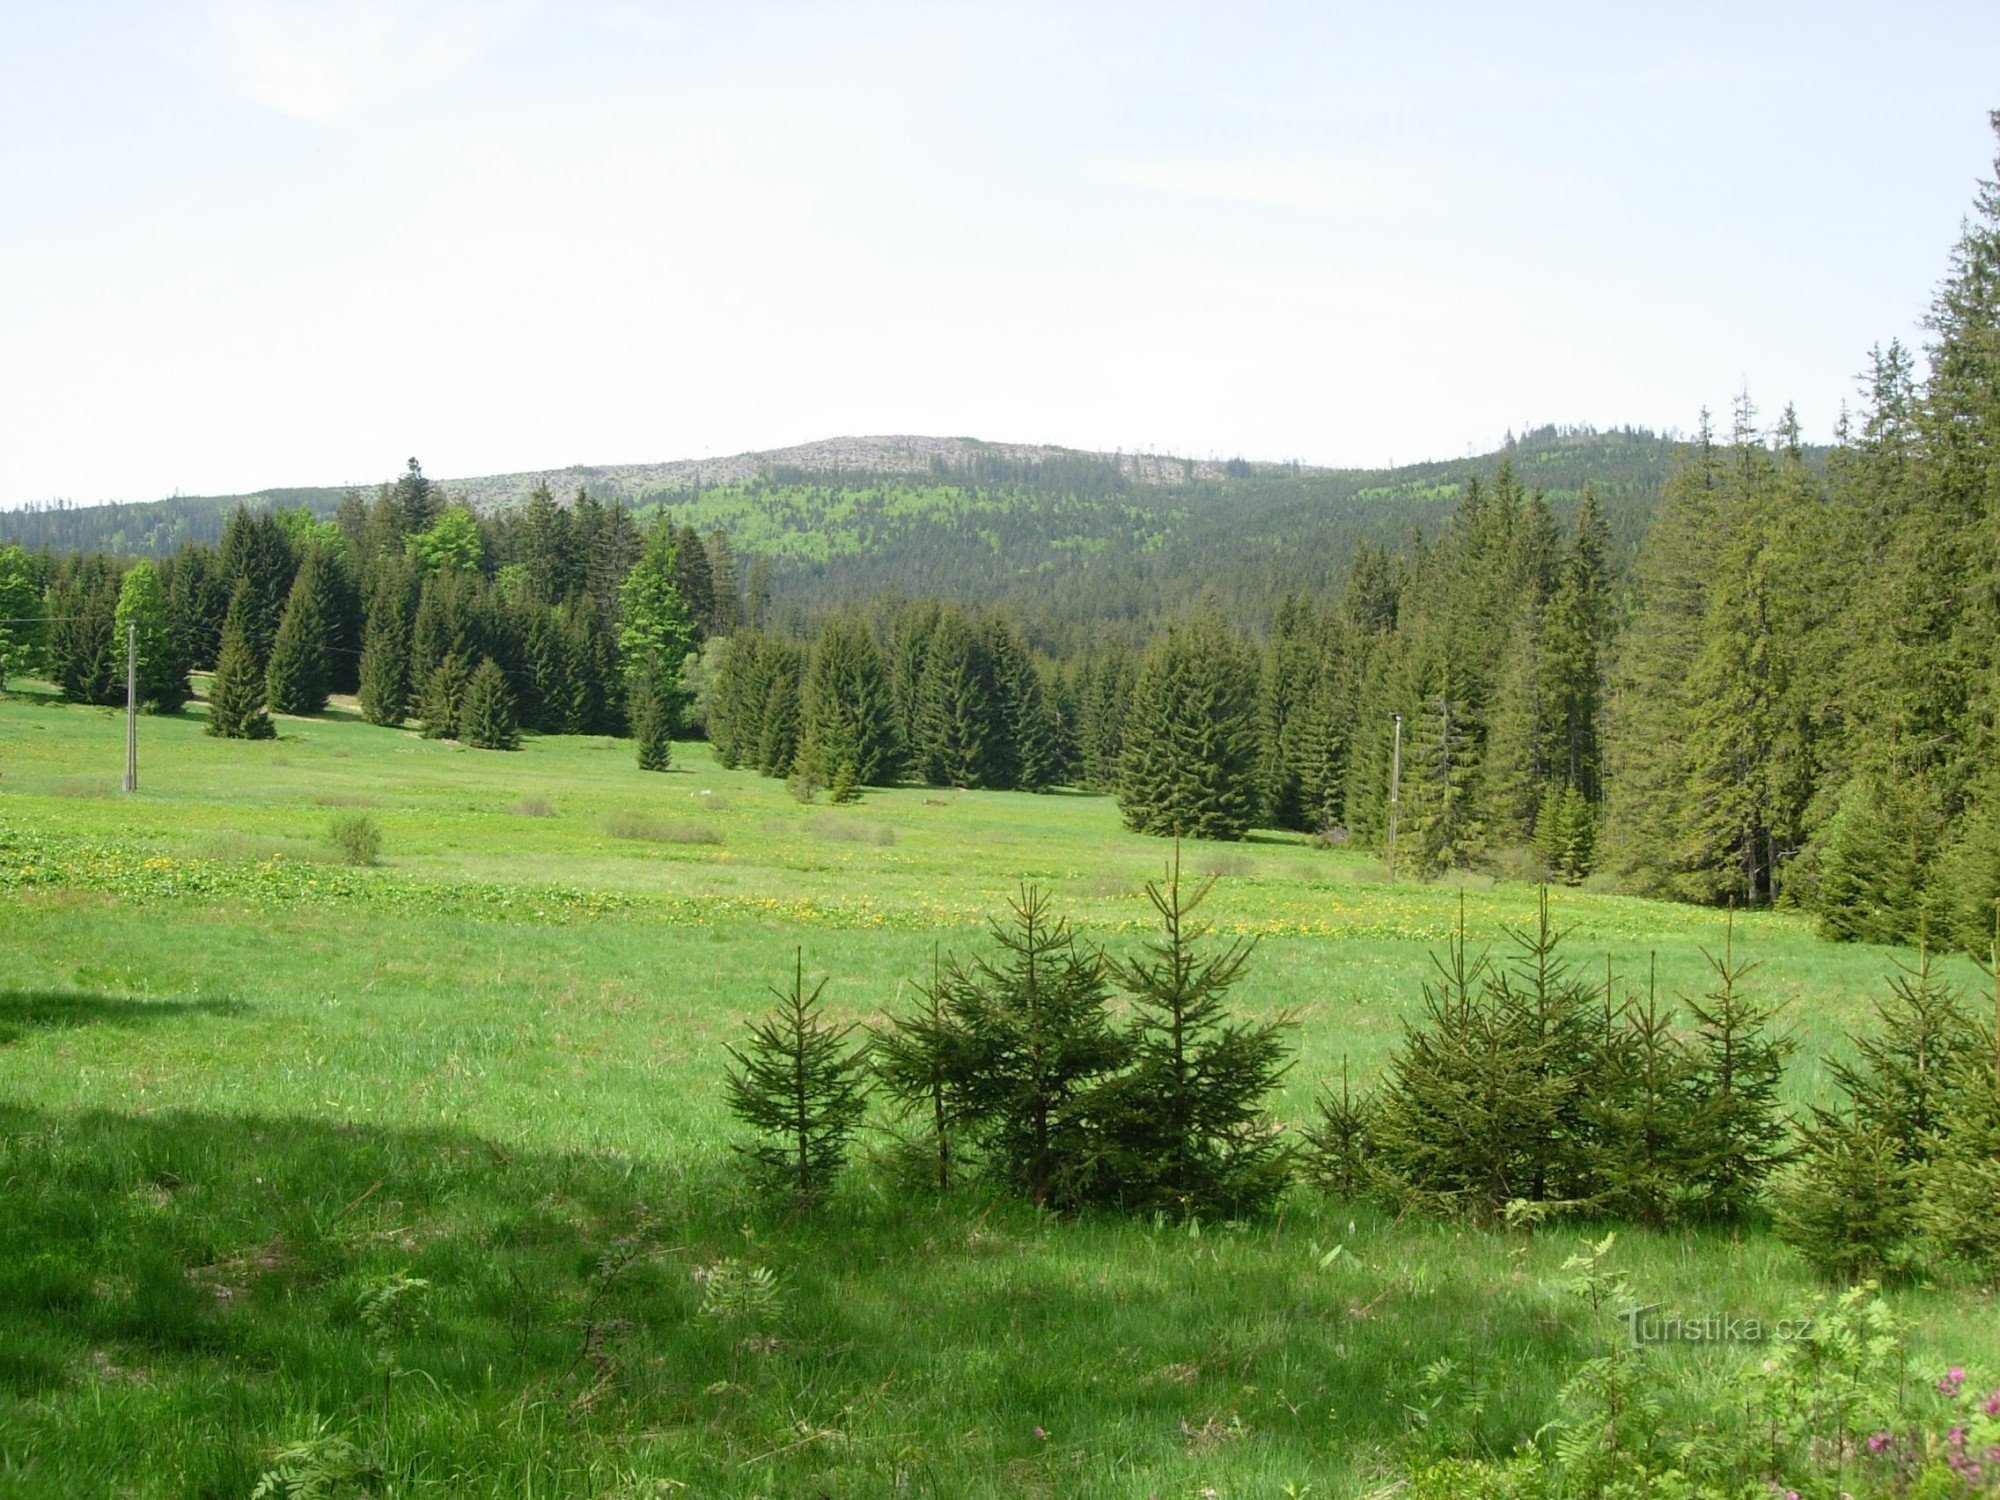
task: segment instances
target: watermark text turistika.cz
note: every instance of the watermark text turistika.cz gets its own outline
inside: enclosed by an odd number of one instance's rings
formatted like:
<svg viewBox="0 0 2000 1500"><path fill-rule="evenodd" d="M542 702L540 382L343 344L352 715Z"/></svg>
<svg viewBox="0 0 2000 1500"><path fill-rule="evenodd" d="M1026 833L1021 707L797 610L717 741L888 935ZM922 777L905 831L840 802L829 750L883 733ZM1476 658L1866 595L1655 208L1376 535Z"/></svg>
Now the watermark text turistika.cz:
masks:
<svg viewBox="0 0 2000 1500"><path fill-rule="evenodd" d="M1707 1314L1693 1315L1662 1312L1664 1304L1655 1303L1617 1313L1633 1347L1669 1343L1704 1344L1786 1342L1807 1338L1813 1322L1808 1316L1770 1320L1738 1314Z"/></svg>

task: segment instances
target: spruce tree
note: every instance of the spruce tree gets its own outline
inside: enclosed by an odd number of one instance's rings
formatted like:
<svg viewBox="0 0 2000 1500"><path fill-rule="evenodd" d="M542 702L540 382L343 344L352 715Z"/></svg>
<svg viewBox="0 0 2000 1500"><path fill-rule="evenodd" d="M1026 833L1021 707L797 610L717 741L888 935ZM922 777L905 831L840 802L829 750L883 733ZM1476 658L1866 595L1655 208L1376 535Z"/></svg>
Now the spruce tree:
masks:
<svg viewBox="0 0 2000 1500"><path fill-rule="evenodd" d="M418 460L413 457L407 460L405 471L394 483L390 496L399 531L407 535L425 532L436 520L443 507L443 495L423 473Z"/></svg>
<svg viewBox="0 0 2000 1500"><path fill-rule="evenodd" d="M1927 928L1926 878L1943 831L1943 819L1935 807L1924 777L1897 766L1885 774L1863 769L1842 790L1837 809L1820 840L1820 878L1815 900L1823 935L1838 940L1893 944L1915 939Z"/></svg>
<svg viewBox="0 0 2000 1500"><path fill-rule="evenodd" d="M739 629L723 642L710 692L708 714L708 739L718 764L731 770L748 761L754 765L761 732L761 709L767 689L753 685L763 642L759 632Z"/></svg>
<svg viewBox="0 0 2000 1500"><path fill-rule="evenodd" d="M304 716L322 711L328 703L328 678L326 654L326 623L322 598L320 553L314 548L298 573L272 646L266 672L266 701L273 712Z"/></svg>
<svg viewBox="0 0 2000 1500"><path fill-rule="evenodd" d="M571 692L568 657L556 611L532 594L525 605L521 636L525 675L530 686L533 710L528 719L530 726L542 733L562 733L565 727Z"/></svg>
<svg viewBox="0 0 2000 1500"><path fill-rule="evenodd" d="M1818 1111L1803 1136L1798 1170L1776 1197L1774 1216L1778 1233L1823 1273L1848 1283L1900 1274L1915 1264L1918 1204L1917 1185L1891 1134L1848 1113Z"/></svg>
<svg viewBox="0 0 2000 1500"><path fill-rule="evenodd" d="M123 703L125 688L125 642L116 639L116 612L121 582L105 557L82 558L49 588L46 611L50 618L45 642L50 671L66 702L108 705Z"/></svg>
<svg viewBox="0 0 2000 1500"><path fill-rule="evenodd" d="M708 554L715 610L707 624L712 634L728 635L742 625L742 604L739 594L733 557L726 532L719 528L711 530L704 543Z"/></svg>
<svg viewBox="0 0 2000 1500"><path fill-rule="evenodd" d="M1053 785L1060 772L1054 719L1044 684L1019 629L998 615L989 617L979 634L989 682L991 721L981 782L995 788L1043 791Z"/></svg>
<svg viewBox="0 0 2000 1500"><path fill-rule="evenodd" d="M750 1026L750 1039L743 1049L724 1044L734 1064L725 1080L730 1111L760 1137L739 1149L763 1177L789 1191L800 1210L808 1209L825 1196L845 1161L849 1139L866 1107L866 1049L845 1044L854 1027L833 1025L826 1019L822 999L827 980L805 987L801 949L795 958L795 977L788 991L771 991L779 1002L774 1016Z"/></svg>
<svg viewBox="0 0 2000 1500"><path fill-rule="evenodd" d="M629 714L630 724L635 741L639 770L667 771L671 766L675 718L667 701L659 690L656 671L640 670L633 673Z"/></svg>
<svg viewBox="0 0 2000 1500"><path fill-rule="evenodd" d="M690 617L693 628L692 644L697 644L710 628L716 612L715 585L708 552L698 532L691 526L683 526L677 532L674 580L682 603Z"/></svg>
<svg viewBox="0 0 2000 1500"><path fill-rule="evenodd" d="M1418 1211L1464 1215L1483 1222L1498 1218L1512 1201L1575 1200L1593 1191L1589 1125L1582 1080L1599 1069L1588 1019L1590 993L1569 973L1557 955L1560 937L1543 909L1535 930L1513 934L1518 952L1511 972L1501 972L1468 951L1462 904L1458 924L1442 956L1433 955L1435 978L1424 985L1422 1019L1406 1022L1371 1123L1371 1147L1393 1198Z"/></svg>
<svg viewBox="0 0 2000 1500"><path fill-rule="evenodd" d="M244 618L245 633L258 673L264 672L298 566L289 538L277 517L269 513L254 515L240 506L225 525L220 558L221 569L231 593L232 609L238 585L248 585Z"/></svg>
<svg viewBox="0 0 2000 1500"><path fill-rule="evenodd" d="M858 785L884 785L894 780L900 758L894 702L889 677L867 622L852 614L835 614L822 625L802 681L800 699L801 751L816 758L810 768L822 783L830 786L839 774Z"/></svg>
<svg viewBox="0 0 2000 1500"><path fill-rule="evenodd" d="M1107 1143L1106 1185L1122 1206L1181 1217L1240 1218L1267 1209L1287 1183L1290 1156L1266 1110L1266 1100L1289 1068L1289 1021L1245 1022L1230 1017L1227 994L1239 980L1255 944L1241 938L1222 948L1209 943L1210 928L1195 915L1213 888L1213 877L1186 890L1177 846L1166 878L1145 888L1161 927L1136 956L1110 964L1113 979L1128 997L1135 1017L1126 1039L1129 1066L1106 1090L1098 1112Z"/></svg>
<svg viewBox="0 0 2000 1500"><path fill-rule="evenodd" d="M447 657L455 656L469 664L493 652L488 609L482 581L477 574L451 568L422 579L412 627L410 681L420 689Z"/></svg>
<svg viewBox="0 0 2000 1500"><path fill-rule="evenodd" d="M1825 1067L1857 1117L1892 1141L1901 1160L1913 1167L1927 1160L1935 1144L1954 1069L1960 1059L1979 1048L1979 1037L1959 991L1936 973L1930 952L1922 949L1916 966L1901 965L1888 981L1889 997L1876 1001L1877 1030L1850 1037L1855 1059L1829 1058Z"/></svg>
<svg viewBox="0 0 2000 1500"><path fill-rule="evenodd" d="M923 669L916 688L913 749L917 772L931 786L974 788L983 786L992 758L989 745L994 731L990 678L984 652L968 621L955 608L942 611L925 644Z"/></svg>
<svg viewBox="0 0 2000 1500"><path fill-rule="evenodd" d="M220 636L229 601L229 588L220 568L218 555L211 549L197 544L182 549L176 556L173 578L168 586L168 616L183 661L192 669L213 669L219 649Z"/></svg>
<svg viewBox="0 0 2000 1500"><path fill-rule="evenodd" d="M595 602L584 596L563 607L558 618L568 695L561 711L565 733L614 733L622 726L626 684L620 681L615 638L611 635Z"/></svg>
<svg viewBox="0 0 2000 1500"><path fill-rule="evenodd" d="M520 741L514 696L499 665L488 656L468 680L456 722L457 738L469 747L493 750L518 750Z"/></svg>
<svg viewBox="0 0 2000 1500"><path fill-rule="evenodd" d="M1124 728L1129 711L1134 672L1132 658L1122 645L1115 642L1086 663L1079 679L1079 720L1077 730L1079 770L1084 786L1093 791L1116 792L1123 747Z"/></svg>
<svg viewBox="0 0 2000 1500"><path fill-rule="evenodd" d="M762 775L781 778L790 776L796 764L800 726L800 697L797 652L787 649L775 653L771 671L766 680L765 699L761 710L757 762Z"/></svg>
<svg viewBox="0 0 2000 1500"><path fill-rule="evenodd" d="M460 737L461 718L472 675L463 658L453 654L445 657L423 683L418 704L423 738L429 739L448 739Z"/></svg>
<svg viewBox="0 0 2000 1500"><path fill-rule="evenodd" d="M37 566L17 543L0 544L0 692L10 677L26 674L35 664L40 652L44 622L36 618L45 614Z"/></svg>
<svg viewBox="0 0 2000 1500"><path fill-rule="evenodd" d="M1325 1088L1316 1102L1316 1120L1305 1129L1305 1162L1312 1179L1326 1191L1350 1201L1375 1194L1381 1187L1380 1174L1375 1165L1371 1130L1376 1101L1354 1092L1348 1074L1348 1059L1343 1055L1339 1089Z"/></svg>
<svg viewBox="0 0 2000 1500"><path fill-rule="evenodd" d="M378 578L364 633L360 672L359 703L364 719L373 724L398 728L408 716L412 683L411 639L412 613L411 580L406 567L399 560L384 565L385 570Z"/></svg>
<svg viewBox="0 0 2000 1500"><path fill-rule="evenodd" d="M275 730L266 710L264 673L259 669L250 637L250 621L254 611L252 587L246 582L238 582L224 624L216 667L210 682L208 695L209 713L207 732L215 736L256 740L275 738Z"/></svg>
<svg viewBox="0 0 2000 1500"><path fill-rule="evenodd" d="M1959 817L1956 836L1939 859L1934 900L1939 926L1965 951L1978 955L1990 954L1996 937L1996 916L2000 916L2000 774L1990 772L1971 792L1968 805Z"/></svg>
<svg viewBox="0 0 2000 1500"><path fill-rule="evenodd" d="M1247 649L1231 635L1215 610L1207 609L1167 626L1149 649L1136 675L1120 764L1119 805L1127 827L1142 833L1209 839L1241 839L1259 809L1254 711L1256 671Z"/></svg>
<svg viewBox="0 0 2000 1500"><path fill-rule="evenodd" d="M1546 877L1571 885L1581 884L1594 868L1596 839L1594 810L1584 794L1574 784L1551 782L1545 787L1534 823L1533 849Z"/></svg>
<svg viewBox="0 0 2000 1500"><path fill-rule="evenodd" d="M1281 752L1297 782L1298 819L1312 833L1325 836L1344 825L1346 782L1350 727L1353 711L1345 675L1345 655L1337 637L1338 623L1328 619L1320 651L1302 702L1287 722Z"/></svg>
<svg viewBox="0 0 2000 1500"><path fill-rule="evenodd" d="M897 734L908 768L921 774L917 717L919 687L926 664L929 641L944 610L936 598L903 603L894 610L890 623L887 654L892 697L895 706Z"/></svg>
<svg viewBox="0 0 2000 1500"><path fill-rule="evenodd" d="M1526 598L1517 608L1498 661L1481 760L1482 812L1491 840L1509 846L1528 841L1547 789L1555 785L1551 761L1552 735L1546 678L1549 666L1544 649L1545 613Z"/></svg>
<svg viewBox="0 0 2000 1500"><path fill-rule="evenodd" d="M353 552L341 536L319 542L313 549L319 556L322 613L325 624L325 653L328 690L334 694L358 694L361 654L364 643L366 611L364 590L356 569Z"/></svg>
<svg viewBox="0 0 2000 1500"><path fill-rule="evenodd" d="M829 800L840 803L850 802L859 797L861 782L855 726L850 716L836 713L810 717L801 712L802 727L791 773L792 789L800 801L810 802L821 788L828 792Z"/></svg>
<svg viewBox="0 0 2000 1500"><path fill-rule="evenodd" d="M1259 779L1264 815L1274 827L1311 831L1303 805L1300 770L1289 754L1295 723L1303 717L1317 667L1317 653L1309 605L1290 594L1279 602L1270 639L1264 648L1258 693Z"/></svg>
<svg viewBox="0 0 2000 1500"><path fill-rule="evenodd" d="M1417 696L1415 712L1406 716L1403 762L1404 773L1399 853L1420 873L1427 876L1474 865L1483 853L1487 840L1479 800L1480 732L1468 685L1450 654L1434 645L1421 656L1416 676Z"/></svg>

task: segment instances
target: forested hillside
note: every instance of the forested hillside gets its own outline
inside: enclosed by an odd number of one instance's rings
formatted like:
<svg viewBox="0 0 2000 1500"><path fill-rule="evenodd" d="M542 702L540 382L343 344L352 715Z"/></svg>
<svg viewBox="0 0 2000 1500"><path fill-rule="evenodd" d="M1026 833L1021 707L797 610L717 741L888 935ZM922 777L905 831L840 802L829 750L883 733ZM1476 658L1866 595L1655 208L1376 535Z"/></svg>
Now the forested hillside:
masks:
<svg viewBox="0 0 2000 1500"><path fill-rule="evenodd" d="M1491 480L1504 459L1567 520L1587 483L1594 486L1619 553L1636 548L1673 459L1674 443L1645 432L1571 432L1545 427L1480 457L1378 470L1320 470L1238 460L1218 463L935 439L844 439L726 460L589 468L441 482L441 494L486 516L518 511L539 486L566 500L580 495L645 516L662 508L705 535L720 528L741 557L767 559L775 605L810 610L888 590L1013 605L1044 620L1154 619L1205 590L1216 593L1247 623L1262 627L1283 592L1334 587L1359 541L1396 548L1447 519L1459 486L1471 475ZM188 543L218 544L232 512L304 509L320 521L332 519L354 490L320 488L0 513L0 537L28 549L164 558Z"/></svg>

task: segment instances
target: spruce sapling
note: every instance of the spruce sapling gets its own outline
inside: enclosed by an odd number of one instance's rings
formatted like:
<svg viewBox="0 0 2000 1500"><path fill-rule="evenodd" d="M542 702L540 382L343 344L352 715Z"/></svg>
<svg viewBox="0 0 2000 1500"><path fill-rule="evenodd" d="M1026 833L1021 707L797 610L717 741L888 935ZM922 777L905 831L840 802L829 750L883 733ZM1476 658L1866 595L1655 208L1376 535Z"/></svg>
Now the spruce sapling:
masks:
<svg viewBox="0 0 2000 1500"><path fill-rule="evenodd" d="M637 763L640 770L665 771L671 767L672 742L674 714L667 696L661 690L656 673L650 664L644 664L634 673L631 682L629 715L637 752Z"/></svg>
<svg viewBox="0 0 2000 1500"><path fill-rule="evenodd" d="M1799 1170L1780 1196L1776 1211L1780 1234L1823 1271L1849 1280L1908 1270L1919 1260L1920 1183L1941 1181L1924 1170L1940 1151L1958 1070L1977 1045L1981 1030L1971 1023L1955 990L1936 979L1926 947L1914 968L1906 966L1890 980L1890 997L1876 1005L1881 1034L1852 1038L1858 1061L1829 1060L1828 1068L1847 1103L1844 1110L1815 1109L1804 1139Z"/></svg>
<svg viewBox="0 0 2000 1500"><path fill-rule="evenodd" d="M1754 1204L1769 1173L1789 1159L1790 1122L1777 1101L1784 1064L1794 1045L1790 1037L1772 1035L1773 1010L1744 995L1740 983L1757 965L1733 959L1733 912L1726 930L1724 956L1703 953L1715 972L1716 986L1703 999L1686 1002L1695 1022L1695 1070L1691 1080L1694 1105L1689 1127L1691 1184L1707 1214L1720 1218L1741 1218Z"/></svg>
<svg viewBox="0 0 2000 1500"><path fill-rule="evenodd" d="M1851 1112L1843 1114L1816 1109L1799 1153L1799 1170L1776 1196L1775 1217L1779 1235L1822 1272L1846 1283L1903 1272L1914 1263L1918 1199L1915 1181L1901 1155L1900 1143L1889 1131Z"/></svg>
<svg viewBox="0 0 2000 1500"><path fill-rule="evenodd" d="M1520 1195L1537 1202L1587 1197L1591 1177L1589 1128L1584 1116L1585 1086L1593 1073L1591 1011L1595 989L1574 975L1559 949L1566 934L1551 921L1547 885L1539 889L1536 925L1532 929L1508 930L1517 950L1511 966L1494 981L1494 1004L1502 1022L1510 1021L1521 1034L1520 1044L1532 1058L1532 1073L1545 1104L1545 1116L1538 1125L1529 1115L1519 1117L1528 1174Z"/></svg>
<svg viewBox="0 0 2000 1500"><path fill-rule="evenodd" d="M1889 979L1890 998L1876 1003L1881 1034L1852 1037L1858 1061L1828 1060L1828 1070L1861 1121L1884 1132L1895 1144L1899 1159L1912 1166L1927 1159L1935 1144L1943 1104L1952 1082L1952 1069L1977 1046L1978 1028L1972 1023L1958 991L1935 974L1928 946L1920 946L1917 966L1897 965L1900 972Z"/></svg>
<svg viewBox="0 0 2000 1500"><path fill-rule="evenodd" d="M1112 975L1131 1001L1137 1017L1127 1036L1131 1066L1108 1088L1099 1116L1108 1141L1112 1191L1124 1206L1181 1215L1238 1218L1266 1208L1287 1182L1290 1155L1264 1109L1264 1100L1288 1069L1288 1021L1244 1023L1230 1019L1226 1001L1255 945L1241 938L1222 948L1205 944L1211 929L1194 916L1215 885L1213 876L1188 891L1182 884L1178 841L1166 878L1145 887L1161 929L1134 958L1111 962Z"/></svg>
<svg viewBox="0 0 2000 1500"><path fill-rule="evenodd" d="M1649 981L1646 999L1619 1008L1605 1038L1600 1065L1585 1109L1594 1129L1595 1204L1615 1213L1661 1229L1677 1218L1690 1193L1690 1094L1696 1062L1674 1029L1674 1010L1660 1005L1655 984Z"/></svg>
<svg viewBox="0 0 2000 1500"><path fill-rule="evenodd" d="M956 1165L953 1144L957 1123L952 1096L956 1036L950 1016L940 959L934 946L931 982L916 986L922 1005L912 1013L893 1017L888 1028L873 1033L872 1049L877 1078L904 1117L920 1121L924 1138L910 1145L923 1156L924 1172L940 1193L950 1191Z"/></svg>
<svg viewBox="0 0 2000 1500"><path fill-rule="evenodd" d="M1317 1102L1318 1121L1305 1131L1307 1164L1311 1177L1325 1190L1349 1201L1363 1196L1377 1185L1371 1160L1370 1121L1372 1101L1351 1091L1348 1058L1343 1054L1339 1093L1327 1088Z"/></svg>
<svg viewBox="0 0 2000 1500"><path fill-rule="evenodd" d="M845 1161L848 1141L865 1108L867 1048L844 1045L854 1026L833 1026L824 1016L821 999L827 980L804 986L801 949L795 956L794 982L788 991L771 991L780 1003L770 1019L748 1025L752 1037L744 1050L724 1044L735 1064L726 1079L729 1108L763 1138L739 1148L766 1178L792 1192L800 1209L809 1208L825 1194Z"/></svg>
<svg viewBox="0 0 2000 1500"><path fill-rule="evenodd" d="M949 1098L1003 1179L1038 1206L1074 1206L1088 1196L1092 1171L1092 1102L1099 1085L1125 1061L1127 1046L1108 1022L1103 960L1078 948L1065 922L1053 915L1047 893L1026 886L1009 904L1013 920L990 925L1001 953L998 963L980 956L968 966L948 956L942 974L951 1037Z"/></svg>
<svg viewBox="0 0 2000 1500"><path fill-rule="evenodd" d="M1420 1211L1466 1214L1482 1222L1499 1218L1512 1200L1528 1198L1549 1173L1548 1151L1563 1112L1572 1102L1574 1081L1556 1071L1550 1046L1509 984L1491 972L1485 954L1469 958L1462 893L1459 920L1442 956L1431 955L1438 977L1423 986L1424 1014L1419 1021L1405 1022L1403 1040L1392 1058L1370 1137L1393 1197Z"/></svg>
<svg viewBox="0 0 2000 1500"><path fill-rule="evenodd" d="M1941 1110L1941 1126L1936 1150L1921 1174L1921 1215L1926 1232L1938 1250L1988 1278L2000 1277L2000 936L1996 934L1986 969L1994 987L1994 1029L1977 1028L1979 1042L1950 1063L1951 1088Z"/></svg>

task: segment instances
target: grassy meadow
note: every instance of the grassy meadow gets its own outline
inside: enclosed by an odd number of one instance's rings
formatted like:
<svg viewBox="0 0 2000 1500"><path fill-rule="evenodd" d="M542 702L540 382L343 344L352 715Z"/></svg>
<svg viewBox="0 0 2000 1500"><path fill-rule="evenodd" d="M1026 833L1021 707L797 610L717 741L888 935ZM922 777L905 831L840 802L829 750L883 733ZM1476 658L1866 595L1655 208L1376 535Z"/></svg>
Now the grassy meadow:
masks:
<svg viewBox="0 0 2000 1500"><path fill-rule="evenodd" d="M1165 847L1123 832L1109 798L893 789L844 808L809 806L685 743L668 775L639 773L627 741L531 737L517 755L472 751L366 725L341 706L261 744L208 739L199 714L141 721L141 791L122 795L123 719L28 693L0 700L0 1496L279 1494L677 1496L1349 1496L1387 1485L1412 1451L1506 1452L1548 1420L1566 1370L1608 1336L1558 1283L1590 1225L1499 1235L1402 1222L1297 1189L1276 1221L1247 1226L1053 1220L969 1190L941 1203L865 1168L811 1221L765 1206L731 1166L720 1049L802 952L844 1017L866 1023L896 1004L938 946L968 948L1023 879L1048 887L1082 934L1113 948L1139 940ZM1300 1056L1275 1109L1300 1122L1328 1078L1372 1076L1456 915L1497 952L1535 906L1532 885L1391 883L1374 858L1275 834L1187 851L1191 867L1218 877L1206 915L1259 943L1239 1005L1297 1018ZM1801 1105L1825 1086L1815 1058L1863 1019L1897 953L1824 944L1797 917L1739 917L1732 938L1800 1041L1788 1087ZM1781 1316L1814 1291L1792 1253L1760 1231L1621 1236L1617 1254L1643 1297L1689 1312ZM1552 898L1575 964L1697 993L1726 937L1720 913L1563 890ZM1984 1293L1946 1285L1899 1292L1928 1353L2000 1364L2000 1319ZM339 863L329 823L358 813L381 830L379 866ZM323 1478L320 1490L272 1488L285 1472Z"/></svg>

